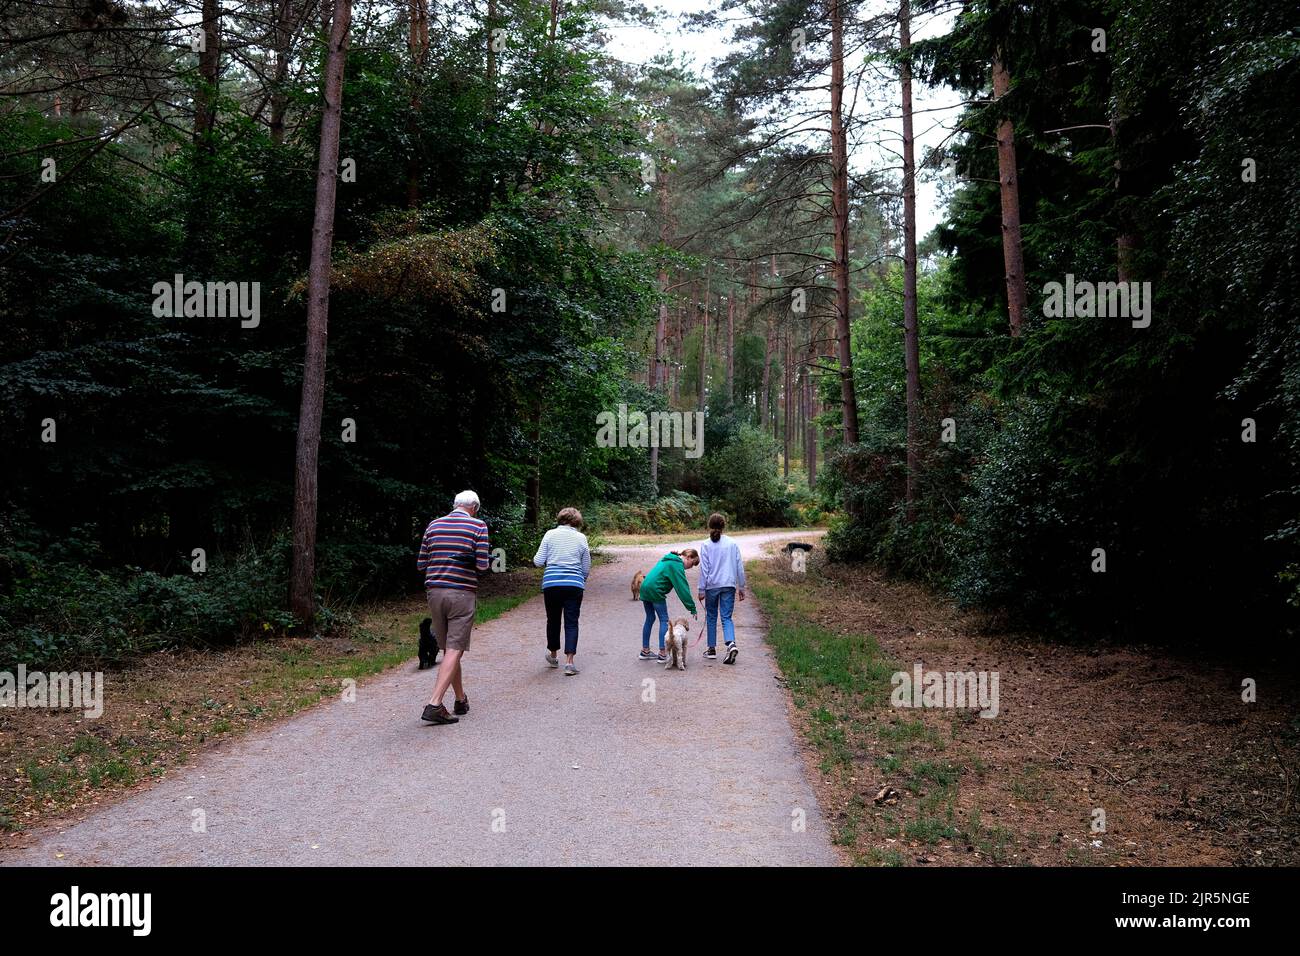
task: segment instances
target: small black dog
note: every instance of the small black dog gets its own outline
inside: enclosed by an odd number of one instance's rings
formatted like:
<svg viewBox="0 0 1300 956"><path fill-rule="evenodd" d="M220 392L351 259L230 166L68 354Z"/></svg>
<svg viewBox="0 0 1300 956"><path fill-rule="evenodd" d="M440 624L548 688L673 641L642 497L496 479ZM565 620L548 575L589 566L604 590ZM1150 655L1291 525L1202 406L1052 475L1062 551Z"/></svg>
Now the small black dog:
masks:
<svg viewBox="0 0 1300 956"><path fill-rule="evenodd" d="M811 544L800 542L790 542L782 549L786 554L791 554L796 550L800 550L806 553L811 552L815 547Z"/></svg>
<svg viewBox="0 0 1300 956"><path fill-rule="evenodd" d="M435 665L439 649L436 639L431 630L432 618L425 618L420 622L419 629L420 633L419 642L419 669L421 670L433 667Z"/></svg>

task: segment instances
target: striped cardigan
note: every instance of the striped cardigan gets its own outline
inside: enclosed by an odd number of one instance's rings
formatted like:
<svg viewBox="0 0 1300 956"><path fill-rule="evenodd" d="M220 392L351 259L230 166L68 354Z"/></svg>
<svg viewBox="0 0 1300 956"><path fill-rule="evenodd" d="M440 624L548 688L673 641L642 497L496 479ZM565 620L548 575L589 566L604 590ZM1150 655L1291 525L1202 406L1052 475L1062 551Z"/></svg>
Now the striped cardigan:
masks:
<svg viewBox="0 0 1300 956"><path fill-rule="evenodd" d="M477 591L477 576L489 569L488 531L486 523L457 508L449 514L431 521L425 531L416 567L424 576L426 590L437 587Z"/></svg>
<svg viewBox="0 0 1300 956"><path fill-rule="evenodd" d="M546 568L543 576L542 589L561 586L570 586L583 588L591 566L591 559L586 535L567 525L560 525L546 532L534 558L534 565Z"/></svg>

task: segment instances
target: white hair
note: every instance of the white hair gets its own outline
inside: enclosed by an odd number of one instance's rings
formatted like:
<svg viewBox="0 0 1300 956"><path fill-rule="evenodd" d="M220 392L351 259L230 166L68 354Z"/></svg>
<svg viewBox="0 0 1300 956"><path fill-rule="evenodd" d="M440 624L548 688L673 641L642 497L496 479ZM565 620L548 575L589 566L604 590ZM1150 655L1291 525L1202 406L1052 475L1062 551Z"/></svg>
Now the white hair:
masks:
<svg viewBox="0 0 1300 956"><path fill-rule="evenodd" d="M461 508L461 507L468 508L472 506L476 511L480 506L480 500L478 495L472 490L465 490L456 495L454 502L454 507Z"/></svg>

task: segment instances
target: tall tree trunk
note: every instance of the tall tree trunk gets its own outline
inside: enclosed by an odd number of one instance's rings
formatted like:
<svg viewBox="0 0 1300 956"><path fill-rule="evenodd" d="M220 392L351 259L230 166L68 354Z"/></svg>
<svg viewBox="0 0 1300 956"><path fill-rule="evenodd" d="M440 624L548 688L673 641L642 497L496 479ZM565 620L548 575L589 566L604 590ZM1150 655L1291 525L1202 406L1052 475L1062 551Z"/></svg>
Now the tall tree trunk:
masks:
<svg viewBox="0 0 1300 956"><path fill-rule="evenodd" d="M904 272L904 338L905 342L907 447L906 505L907 520L914 520L918 480L920 411L919 354L917 295L916 202L912 94L912 69L910 63L910 0L901 0L899 16L901 59L900 69L903 137Z"/></svg>
<svg viewBox="0 0 1300 956"><path fill-rule="evenodd" d="M654 356L649 383L651 389L657 392L663 387L663 356L664 342L667 332L667 318L668 310L667 295L669 278L666 264L661 261L658 271L658 284L660 299L655 332ZM661 244L667 247L671 239L671 225L670 220L671 208L666 171L668 164L664 162L656 177L658 197L659 225L659 236ZM652 444L650 451L651 482L658 494L658 483L659 450L656 444ZM557 0L552 0L552 12L556 11ZM555 26L552 21L552 33Z"/></svg>
<svg viewBox="0 0 1300 956"><path fill-rule="evenodd" d="M318 465L324 394L332 244L338 169L343 81L349 38L352 0L335 0L325 72L325 98L321 126L312 239L308 275L307 332L301 402L295 459L295 486L292 531L292 553L289 602L291 611L301 619L309 630L315 621L315 554L318 496Z"/></svg>
<svg viewBox="0 0 1300 956"><path fill-rule="evenodd" d="M1017 168L1013 120L1004 114L997 127L997 145L1001 201L1002 233L1009 315L1010 333L1014 338L1020 336L1027 305L1027 294L1022 247ZM993 63L992 79L995 102L1001 100L1010 90L1010 76L999 47Z"/></svg>
<svg viewBox="0 0 1300 956"><path fill-rule="evenodd" d="M275 0L276 17L273 37L273 52L275 57L270 104L269 132L272 142L277 145L283 144L285 132L285 123L289 102L287 87L292 41L297 28L293 0Z"/></svg>
<svg viewBox="0 0 1300 956"><path fill-rule="evenodd" d="M718 301L719 315L713 325L711 348L711 355L715 356L719 355L721 351L720 344L720 337L722 326L722 295L720 292Z"/></svg>
<svg viewBox="0 0 1300 956"><path fill-rule="evenodd" d="M655 329L654 353L648 379L648 384L651 389L658 391L663 386L664 345L667 332L667 317L668 307L666 299L661 299ZM658 282L661 293L667 288L668 278L666 270L661 267L658 273Z"/></svg>
<svg viewBox="0 0 1300 956"><path fill-rule="evenodd" d="M486 75L491 99L490 112L495 116L495 86L497 67L497 59L494 41L493 31L496 27L497 12L496 7L496 0L488 0L487 15L487 48Z"/></svg>
<svg viewBox="0 0 1300 956"><path fill-rule="evenodd" d="M428 7L428 0L408 0L409 19L408 44L410 52L416 61L422 61L429 46Z"/></svg>
<svg viewBox="0 0 1300 956"><path fill-rule="evenodd" d="M803 469L806 473L810 489L816 484L816 426L813 422L814 411L813 404L813 366L816 362L816 353L813 338L809 337L809 362L803 372Z"/></svg>
<svg viewBox="0 0 1300 956"><path fill-rule="evenodd" d="M530 414L529 438L532 451L525 486L525 505L524 524L529 527L536 527L540 521L541 511L541 497L540 474L543 411L543 399L540 392L535 398Z"/></svg>
<svg viewBox="0 0 1300 956"><path fill-rule="evenodd" d="M759 416L759 423L761 430L766 428L770 411L770 367L773 355L772 342L772 321L770 315L765 322L764 338L765 342L764 363L762 374Z"/></svg>
<svg viewBox="0 0 1300 956"><path fill-rule="evenodd" d="M709 314L711 291L711 265L706 269L705 290L703 302L703 323L701 328L699 361L700 365L700 381L699 410L705 410L707 401L708 344L709 324Z"/></svg>
<svg viewBox="0 0 1300 956"><path fill-rule="evenodd" d="M195 93L193 139L195 151L184 237L184 256L193 269L204 274L211 270L215 254L215 236L211 227L216 133L218 88L220 71L221 15L219 0L203 0L200 27L204 47L198 54L198 85Z"/></svg>
<svg viewBox="0 0 1300 956"><path fill-rule="evenodd" d="M804 432L804 422L803 418L804 406L803 377L798 364L794 364L792 373L793 377L792 381L794 401L793 435L792 444L800 453L802 461L806 440Z"/></svg>
<svg viewBox="0 0 1300 956"><path fill-rule="evenodd" d="M849 222L847 142L843 119L844 65L843 40L843 0L830 0L832 27L831 76L831 145L832 211L834 238L833 251L834 255L833 268L836 296L836 322L840 371L844 442L854 445L858 440L858 414L853 374L850 337L848 248L849 244L848 230Z"/></svg>
<svg viewBox="0 0 1300 956"><path fill-rule="evenodd" d="M661 262L658 268L657 276L660 299L656 327L653 360L648 377L648 384L651 389L658 390L663 384L663 356L667 330L668 303L667 298L669 279L666 262ZM666 172L662 170L657 173L656 184L657 200L659 219L659 241L666 248L671 241L671 203ZM667 167L666 162L661 165L665 171Z"/></svg>
<svg viewBox="0 0 1300 956"><path fill-rule="evenodd" d="M420 199L420 179L423 163L419 148L421 96L423 69L429 47L428 0L408 0L409 21L408 50L411 60L412 77L406 121L406 130L410 151L406 171L406 204L408 208L418 207Z"/></svg>
<svg viewBox="0 0 1300 956"><path fill-rule="evenodd" d="M684 305L680 293L676 294L675 330L673 338L673 359L671 367L672 395L674 408L679 407L680 401L681 370L683 362ZM680 289L681 273L678 269L676 276L677 284Z"/></svg>
<svg viewBox="0 0 1300 956"><path fill-rule="evenodd" d="M764 371L770 371L771 358L776 358L778 353L780 329L779 318L779 312L776 319L770 313L768 320L768 345L771 355ZM770 416L773 441L777 439L777 423L779 419L779 402L772 401L770 394L770 386L765 386L765 408ZM779 278L776 254L771 254L769 276L773 279ZM776 283L773 281L773 293L776 294Z"/></svg>
<svg viewBox="0 0 1300 956"><path fill-rule="evenodd" d="M527 526L536 527L541 518L541 487L540 483L542 448L543 397L546 381L538 384L533 407L530 414L530 457L525 485L525 510L524 521ZM551 0L551 14L549 34L550 43L555 41L556 25L559 13L559 0ZM548 120L543 126L543 132L549 136L555 126ZM656 354L656 369L658 365L658 354ZM660 346L657 341L656 350Z"/></svg>
<svg viewBox="0 0 1300 956"><path fill-rule="evenodd" d="M732 294L728 296L727 320L726 365L726 382L728 405L734 405L734 341L735 319L735 303L736 295L733 287Z"/></svg>
<svg viewBox="0 0 1300 956"><path fill-rule="evenodd" d="M750 263L750 271L748 283L748 294L745 308L744 333L746 337L753 335L756 329L756 325L758 293L758 259L752 259ZM759 395L756 391L753 397L754 405L758 405ZM747 392L745 398L746 406L749 402L749 393Z"/></svg>
<svg viewBox="0 0 1300 956"><path fill-rule="evenodd" d="M784 410L784 427L783 431L784 463L783 476L788 479L790 467L791 431L793 416L791 330L787 327L785 337L785 348L783 382Z"/></svg>
<svg viewBox="0 0 1300 956"><path fill-rule="evenodd" d="M1134 278L1133 260L1139 240L1130 205L1132 198L1125 163L1127 144L1125 130L1129 116L1128 97L1121 84L1116 84L1115 111L1110 123L1112 143L1115 156L1114 165L1114 188L1116 196L1117 226L1117 278L1120 283L1132 282Z"/></svg>
<svg viewBox="0 0 1300 956"><path fill-rule="evenodd" d="M195 102L194 139L201 142L208 138L215 128L219 75L220 51L220 13L219 0L203 0L201 28L204 38L204 48L198 55L199 86Z"/></svg>

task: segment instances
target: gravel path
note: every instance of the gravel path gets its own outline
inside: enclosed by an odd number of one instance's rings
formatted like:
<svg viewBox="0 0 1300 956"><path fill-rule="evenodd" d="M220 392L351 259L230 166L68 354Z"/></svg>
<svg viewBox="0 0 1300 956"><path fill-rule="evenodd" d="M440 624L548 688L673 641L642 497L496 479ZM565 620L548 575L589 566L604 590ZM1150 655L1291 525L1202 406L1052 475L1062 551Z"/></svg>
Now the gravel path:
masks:
<svg viewBox="0 0 1300 956"><path fill-rule="evenodd" d="M49 830L4 863L34 865L426 865L794 865L838 862L804 770L753 600L735 605L740 658L736 667L701 660L702 643L693 650L686 673L636 660L643 612L628 590L632 573L649 567L669 546L605 548L616 560L593 570L584 599L577 678L544 667L544 611L539 597L477 629L465 666L471 713L454 726L426 726L417 719L435 678L412 661L358 686L355 703L331 702L218 748L147 789L62 830ZM748 558L781 534L737 535ZM655 703L643 702L643 680L655 681ZM194 810L204 811L207 832L193 833ZM807 819L804 832L792 826L800 810ZM671 614L685 613L672 596Z"/></svg>

